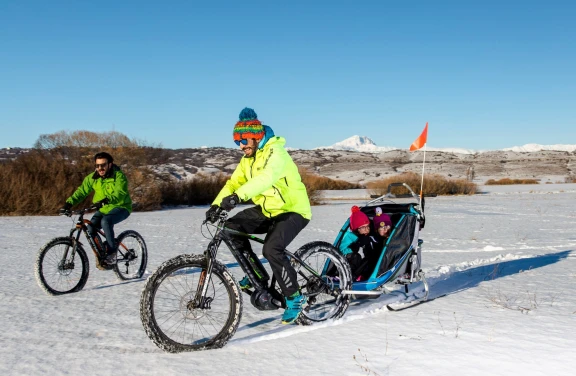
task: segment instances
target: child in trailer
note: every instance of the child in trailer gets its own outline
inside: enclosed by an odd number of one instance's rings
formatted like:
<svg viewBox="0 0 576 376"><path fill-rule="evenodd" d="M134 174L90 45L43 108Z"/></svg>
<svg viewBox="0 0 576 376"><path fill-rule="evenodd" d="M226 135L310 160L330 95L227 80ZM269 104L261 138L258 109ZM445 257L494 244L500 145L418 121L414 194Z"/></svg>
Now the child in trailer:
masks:
<svg viewBox="0 0 576 376"><path fill-rule="evenodd" d="M391 218L387 214L383 213L381 208L378 206L375 210L375 215L373 219L374 228L383 245L388 239L390 235L392 226Z"/></svg>
<svg viewBox="0 0 576 376"><path fill-rule="evenodd" d="M382 208L378 207L375 210L375 215L373 219L374 234L370 236L371 240L369 252L364 247L364 257L361 263L357 267L356 272L357 276L356 280L360 281L368 279L379 259L382 251L391 233L392 224L390 216L382 212Z"/></svg>
<svg viewBox="0 0 576 376"><path fill-rule="evenodd" d="M362 212L358 206L352 206L349 224L350 230L345 233L340 244L340 250L346 257L351 267L353 280L358 281L365 279L362 273L366 272L371 262L375 259L377 260L383 245L383 237L379 236L377 237L375 233L371 233L371 224L370 220L366 214ZM362 249L363 257L360 253L360 249Z"/></svg>

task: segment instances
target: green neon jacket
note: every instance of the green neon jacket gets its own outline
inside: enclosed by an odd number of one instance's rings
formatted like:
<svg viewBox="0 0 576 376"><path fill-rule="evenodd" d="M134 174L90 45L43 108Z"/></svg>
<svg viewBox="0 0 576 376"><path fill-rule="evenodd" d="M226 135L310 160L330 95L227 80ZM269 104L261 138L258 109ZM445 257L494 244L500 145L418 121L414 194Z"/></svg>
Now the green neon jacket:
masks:
<svg viewBox="0 0 576 376"><path fill-rule="evenodd" d="M82 183L70 197L65 201L73 205L81 202L92 192L94 192L93 203L103 200L105 198L109 198L109 204L104 205L99 211L105 215L115 208L123 208L127 210L131 213L132 209L132 202L128 190L128 180L118 166L113 165L109 173L103 178L96 172L85 177Z"/></svg>
<svg viewBox="0 0 576 376"><path fill-rule="evenodd" d="M263 214L267 217L272 218L284 213L291 212L297 213L310 220L312 216L309 199L296 165L284 147L286 140L282 137L275 136L270 138L262 148L257 150L256 155L251 158L243 156L231 177L215 199L212 204L219 205L224 197L236 193L241 201L252 200L255 204L260 206Z"/></svg>

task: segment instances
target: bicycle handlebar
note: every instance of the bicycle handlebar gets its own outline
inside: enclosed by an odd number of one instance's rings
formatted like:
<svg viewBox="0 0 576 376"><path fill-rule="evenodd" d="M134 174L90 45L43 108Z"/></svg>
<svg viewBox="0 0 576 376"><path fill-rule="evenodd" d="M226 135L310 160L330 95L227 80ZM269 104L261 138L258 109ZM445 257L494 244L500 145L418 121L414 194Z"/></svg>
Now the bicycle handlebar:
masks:
<svg viewBox="0 0 576 376"><path fill-rule="evenodd" d="M219 207L218 207L216 211L209 217L211 218L206 218L202 223L203 226L209 222L213 224L214 223L218 221L225 221L228 215L227 211Z"/></svg>
<svg viewBox="0 0 576 376"><path fill-rule="evenodd" d="M96 205L92 205L90 206L82 209L76 210L72 210L60 211L59 215L69 217L73 215L80 215L85 213L85 212L98 209L98 206Z"/></svg>

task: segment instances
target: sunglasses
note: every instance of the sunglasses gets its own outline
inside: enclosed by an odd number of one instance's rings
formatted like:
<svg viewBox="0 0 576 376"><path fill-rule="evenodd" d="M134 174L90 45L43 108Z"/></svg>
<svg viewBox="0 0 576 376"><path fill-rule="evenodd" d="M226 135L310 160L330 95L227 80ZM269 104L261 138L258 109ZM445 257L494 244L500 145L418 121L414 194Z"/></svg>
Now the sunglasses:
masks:
<svg viewBox="0 0 576 376"><path fill-rule="evenodd" d="M242 139L240 140L234 140L234 141L238 147L239 146L241 145L239 144L246 145L247 145L248 141L248 139Z"/></svg>
<svg viewBox="0 0 576 376"><path fill-rule="evenodd" d="M103 169L107 167L108 165L108 163L105 163L101 164L95 164L95 167L98 169Z"/></svg>

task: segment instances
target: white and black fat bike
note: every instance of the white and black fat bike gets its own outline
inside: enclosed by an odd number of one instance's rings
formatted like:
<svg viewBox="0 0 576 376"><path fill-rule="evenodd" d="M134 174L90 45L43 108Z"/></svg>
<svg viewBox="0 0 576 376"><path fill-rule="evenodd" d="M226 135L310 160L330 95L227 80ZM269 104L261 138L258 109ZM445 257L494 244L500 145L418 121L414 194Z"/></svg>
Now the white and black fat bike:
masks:
<svg viewBox="0 0 576 376"><path fill-rule="evenodd" d="M263 239L225 227L228 212L219 209L210 220L205 220L202 225L215 230L204 254L184 254L166 261L149 277L141 295L140 308L142 324L148 336L158 347L168 352L180 352L219 348L224 346L237 330L243 312L243 301L240 287L226 266L217 259L218 249L223 242L237 261L239 266L250 280L251 288L242 290L249 295L251 304L260 310L272 310L285 308L285 301L274 277L270 278L269 274L255 254L237 249L231 239L231 235L242 236L259 243L264 243ZM296 323L306 325L342 317L350 304L350 288L352 284L350 267L344 256L328 242L314 241L303 246L295 252L285 251L297 273L301 292L307 296L307 302Z"/></svg>

